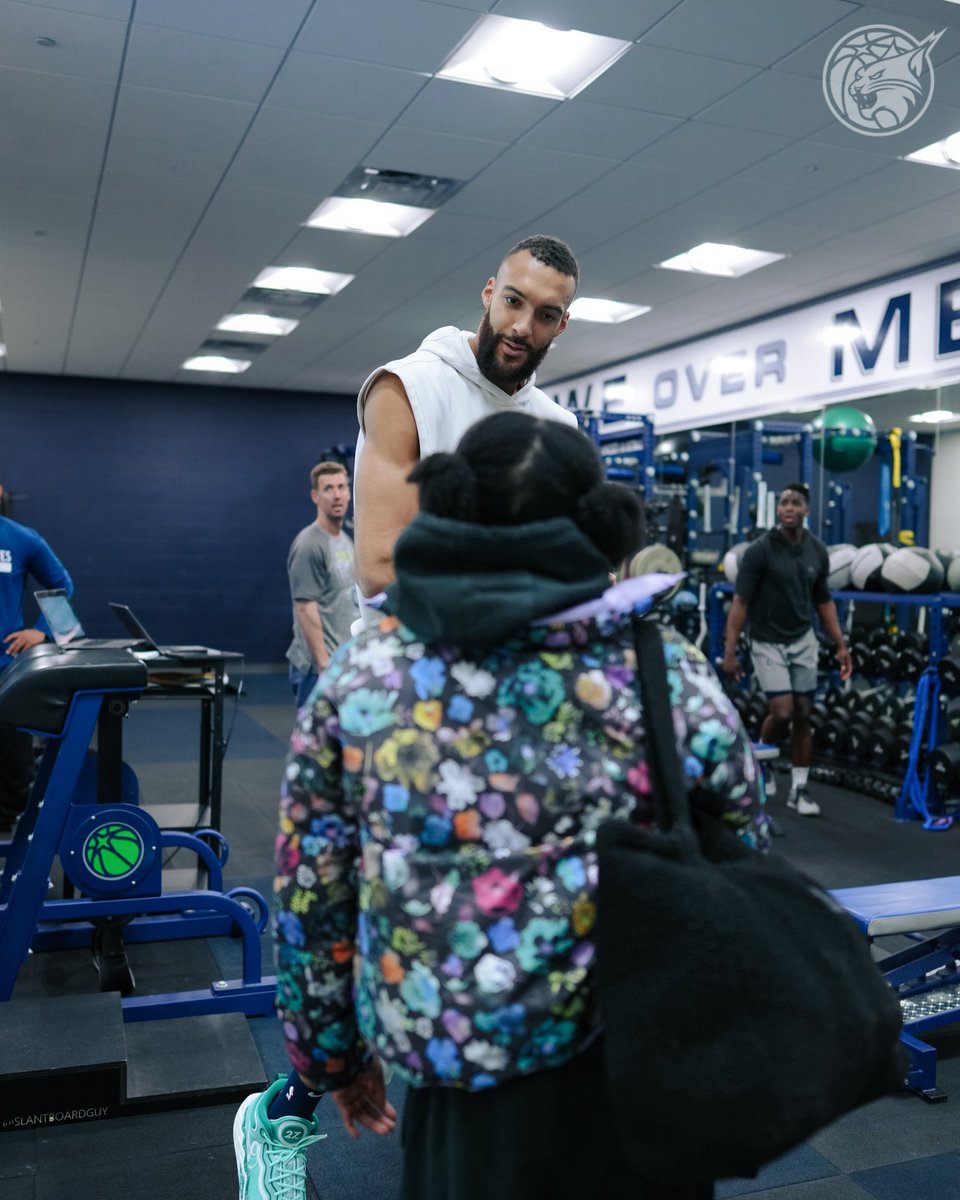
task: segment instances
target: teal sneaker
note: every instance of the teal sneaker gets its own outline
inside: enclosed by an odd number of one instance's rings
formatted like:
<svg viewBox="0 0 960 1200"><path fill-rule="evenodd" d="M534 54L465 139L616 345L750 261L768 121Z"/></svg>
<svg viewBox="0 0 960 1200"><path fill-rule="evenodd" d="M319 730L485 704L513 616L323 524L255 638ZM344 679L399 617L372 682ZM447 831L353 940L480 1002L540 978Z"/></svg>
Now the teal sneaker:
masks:
<svg viewBox="0 0 960 1200"><path fill-rule="evenodd" d="M233 1128L233 1136L237 1162L240 1200L306 1200L306 1148L324 1138L315 1116L308 1120L293 1116L272 1120L267 1116L268 1107L283 1086L286 1078L280 1077L265 1092L248 1096L237 1112Z"/></svg>

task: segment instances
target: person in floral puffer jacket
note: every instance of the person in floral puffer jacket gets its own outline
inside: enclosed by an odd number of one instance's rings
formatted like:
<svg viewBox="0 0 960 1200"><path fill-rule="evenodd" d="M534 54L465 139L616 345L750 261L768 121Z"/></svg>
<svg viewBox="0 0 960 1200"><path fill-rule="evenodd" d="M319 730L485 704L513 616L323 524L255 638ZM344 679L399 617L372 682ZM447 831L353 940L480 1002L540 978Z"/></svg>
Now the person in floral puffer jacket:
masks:
<svg viewBox="0 0 960 1200"><path fill-rule="evenodd" d="M594 979L597 866L593 842L598 824L613 816L654 823L642 712L634 671L633 620L678 580L656 575L609 586L608 571L636 548L642 517L632 492L604 482L599 455L579 431L511 412L490 417L465 435L456 455L434 455L416 467L422 511L396 545L397 582L387 593L388 616L338 651L297 723L287 767L277 848L277 1005L294 1074L332 1096L352 1132L358 1122L385 1133L393 1111L384 1099L379 1060L410 1083L406 1119L431 1146L428 1157L406 1144L405 1196L511 1195L502 1160L485 1182L446 1115L450 1162L433 1184L438 1141L421 1133L439 1106L461 1105L468 1125L488 1100L510 1121L509 1099L532 1080L545 1081L558 1112L572 1108L562 1071L593 1061L601 1030ZM737 715L706 659L677 633L663 630L676 737L694 803L722 819L749 845L765 850L768 836L757 766ZM571 1177L570 1145L553 1150L562 1176ZM687 1196L695 1193L635 1188L630 1196Z"/></svg>

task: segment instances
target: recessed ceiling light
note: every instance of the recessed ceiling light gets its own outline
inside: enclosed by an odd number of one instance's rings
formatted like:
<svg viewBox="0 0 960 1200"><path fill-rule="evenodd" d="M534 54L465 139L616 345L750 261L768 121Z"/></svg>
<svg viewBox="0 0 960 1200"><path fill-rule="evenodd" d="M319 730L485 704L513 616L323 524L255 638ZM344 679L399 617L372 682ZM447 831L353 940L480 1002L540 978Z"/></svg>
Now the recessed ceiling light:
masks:
<svg viewBox="0 0 960 1200"><path fill-rule="evenodd" d="M216 324L218 330L275 336L286 336L298 326L299 321L293 319L276 317L267 314L242 313L227 315Z"/></svg>
<svg viewBox="0 0 960 1200"><path fill-rule="evenodd" d="M784 254L768 252L719 243L706 242L693 247L688 251L657 264L661 268L728 277L738 277L785 258Z"/></svg>
<svg viewBox="0 0 960 1200"><path fill-rule="evenodd" d="M557 30L534 21L489 15L482 19L471 34L437 72L437 77L559 99L571 98L607 69L630 48L632 42L571 30Z"/></svg>
<svg viewBox="0 0 960 1200"><path fill-rule="evenodd" d="M253 287L314 294L334 295L343 289L354 279L353 275L332 272L303 267L268 267L261 272L254 281Z"/></svg>
<svg viewBox="0 0 960 1200"><path fill-rule="evenodd" d="M325 200L304 223L307 227L357 232L378 236L397 238L406 236L435 214L433 209L365 199L333 196Z"/></svg>
<svg viewBox="0 0 960 1200"><path fill-rule="evenodd" d="M228 373L241 373L249 368L252 364L252 360L235 359L217 355L202 355L189 358L182 363L182 368L188 370Z"/></svg>
<svg viewBox="0 0 960 1200"><path fill-rule="evenodd" d="M960 130L939 141L928 145L904 156L905 161L911 161L951 169L960 169Z"/></svg>
<svg viewBox="0 0 960 1200"><path fill-rule="evenodd" d="M909 421L920 424L938 424L956 420L960 420L960 413L956 413L949 410L939 409L918 413L911 416Z"/></svg>
<svg viewBox="0 0 960 1200"><path fill-rule="evenodd" d="M632 305L599 298L579 297L570 305L569 314L571 319L600 323L619 324L650 311L650 306Z"/></svg>

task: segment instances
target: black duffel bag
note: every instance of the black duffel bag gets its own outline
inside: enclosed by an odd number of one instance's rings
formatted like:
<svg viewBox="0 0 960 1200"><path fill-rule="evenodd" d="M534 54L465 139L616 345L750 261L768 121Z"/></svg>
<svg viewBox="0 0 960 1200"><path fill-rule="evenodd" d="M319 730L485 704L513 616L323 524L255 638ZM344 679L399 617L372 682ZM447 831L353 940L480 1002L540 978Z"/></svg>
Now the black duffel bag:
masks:
<svg viewBox="0 0 960 1200"><path fill-rule="evenodd" d="M625 1151L639 1173L653 1181L679 1184L755 1174L757 1170L851 1109L902 1087L909 1059L897 1040L901 1026L900 1004L872 961L867 941L855 922L827 893L780 858L751 851L718 821L691 812L675 741L660 632L651 622L636 622L638 670L659 830L644 830L627 821L609 820L598 831L599 884L597 936L599 997L604 1028L606 1078Z"/></svg>

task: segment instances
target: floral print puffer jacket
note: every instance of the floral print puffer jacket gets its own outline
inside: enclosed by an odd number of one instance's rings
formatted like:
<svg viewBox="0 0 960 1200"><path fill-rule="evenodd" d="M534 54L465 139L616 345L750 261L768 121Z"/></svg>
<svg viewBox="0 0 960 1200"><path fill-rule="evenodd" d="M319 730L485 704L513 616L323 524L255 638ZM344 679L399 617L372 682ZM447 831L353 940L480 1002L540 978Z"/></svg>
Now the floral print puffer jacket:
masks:
<svg viewBox="0 0 960 1200"><path fill-rule="evenodd" d="M335 1090L354 1078L373 1050L411 1083L484 1089L519 1074L561 1064L584 1048L599 1029L593 977L596 881L595 830L610 815L653 823L629 616L606 613L585 620L533 626L473 662L421 641L395 618L386 618L338 651L294 732L282 800L276 877L278 1004L291 1064L322 1088ZM764 850L768 834L757 767L740 721L705 658L676 633L663 631L677 741L694 802L723 819L748 844Z"/></svg>

